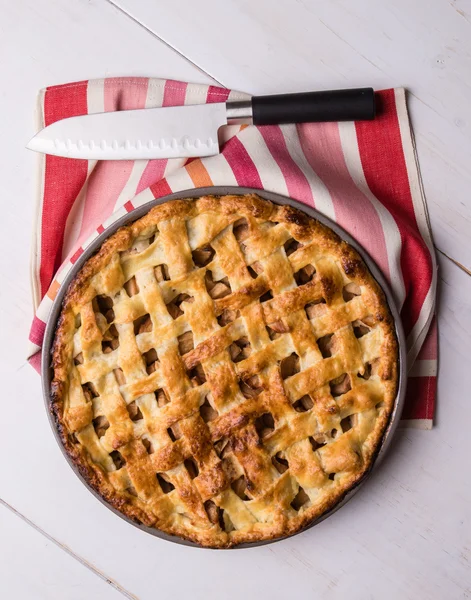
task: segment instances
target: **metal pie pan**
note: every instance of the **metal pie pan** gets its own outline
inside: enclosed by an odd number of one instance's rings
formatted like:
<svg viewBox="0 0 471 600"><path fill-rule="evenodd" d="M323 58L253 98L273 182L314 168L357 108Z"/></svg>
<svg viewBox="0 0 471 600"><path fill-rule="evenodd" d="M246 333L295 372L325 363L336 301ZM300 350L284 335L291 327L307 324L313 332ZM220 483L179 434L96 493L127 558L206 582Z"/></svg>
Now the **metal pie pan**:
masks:
<svg viewBox="0 0 471 600"><path fill-rule="evenodd" d="M406 382L406 344L399 313L396 307L392 294L384 277L374 262L360 245L338 225L314 209L285 196L257 189L233 186L216 186L197 188L174 193L146 203L120 218L96 238L85 250L73 266L62 284L52 307L45 332L42 353L42 366L41 371L44 400L50 424L57 442L68 463L77 476L97 499L118 516L138 528L162 539L183 545L201 548L200 545L135 522L106 502L88 483L81 475L77 467L72 461L63 447L55 422L50 410L50 387L52 378L51 355L56 326L61 311L63 299L70 284L88 259L97 252L105 240L117 231L121 226L127 225L143 216L154 206L173 200L194 198L205 195L214 195L221 196L229 194L242 195L253 193L276 204L293 206L332 229L338 236L350 244L361 256L384 293L394 320L399 350L399 378L396 398L390 419L377 450L376 455L369 470L355 486L348 490L337 504L307 526L293 535L296 535L314 526L333 514L349 500L367 480L373 470L379 465L389 446L400 419L405 396ZM239 549L260 546L275 542L285 538L281 537L277 539L241 544L234 548Z"/></svg>

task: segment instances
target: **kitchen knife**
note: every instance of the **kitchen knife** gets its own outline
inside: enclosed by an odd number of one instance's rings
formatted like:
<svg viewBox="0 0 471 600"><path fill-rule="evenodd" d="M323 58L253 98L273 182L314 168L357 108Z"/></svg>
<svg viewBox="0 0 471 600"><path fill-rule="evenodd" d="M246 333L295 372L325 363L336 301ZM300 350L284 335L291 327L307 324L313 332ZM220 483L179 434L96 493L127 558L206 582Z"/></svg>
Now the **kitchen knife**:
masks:
<svg viewBox="0 0 471 600"><path fill-rule="evenodd" d="M261 96L254 96L250 100L182 106L119 111L78 116L60 120L46 127L30 140L27 147L38 152L73 158L114 160L212 156L219 153L218 127L234 121L248 121L256 125L313 122L370 120L375 117L375 96L372 88L353 89Z"/></svg>

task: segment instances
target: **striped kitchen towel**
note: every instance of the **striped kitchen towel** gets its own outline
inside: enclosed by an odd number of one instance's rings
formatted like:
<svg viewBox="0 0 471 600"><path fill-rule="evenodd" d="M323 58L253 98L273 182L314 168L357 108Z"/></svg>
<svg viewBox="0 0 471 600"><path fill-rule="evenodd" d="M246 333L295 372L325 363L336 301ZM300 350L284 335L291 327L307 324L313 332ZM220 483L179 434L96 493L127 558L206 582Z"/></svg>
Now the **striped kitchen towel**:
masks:
<svg viewBox="0 0 471 600"><path fill-rule="evenodd" d="M320 211L348 231L371 255L389 282L400 311L407 338L409 381L403 421L426 429L432 426L436 392L437 332L434 317L436 266L430 228L403 89L389 89L378 93L379 114L375 121L254 127L233 125L222 128L222 153L210 158L139 161L87 161L39 155L40 173L32 247L31 276L36 315L31 328L29 358L32 365L38 370L45 326L55 295L66 274L86 246L114 220L151 199L184 189L215 185L237 185L263 189L289 196ZM65 117L107 111L244 99L249 96L222 88L169 80L141 78L108 78L50 87L39 92L38 129Z"/></svg>

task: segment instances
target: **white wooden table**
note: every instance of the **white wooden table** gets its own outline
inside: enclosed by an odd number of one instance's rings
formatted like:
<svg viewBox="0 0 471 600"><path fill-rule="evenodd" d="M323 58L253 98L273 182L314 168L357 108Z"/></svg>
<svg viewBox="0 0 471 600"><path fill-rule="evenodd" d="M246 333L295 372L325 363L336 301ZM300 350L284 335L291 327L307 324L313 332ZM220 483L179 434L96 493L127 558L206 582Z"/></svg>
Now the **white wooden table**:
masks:
<svg viewBox="0 0 471 600"><path fill-rule="evenodd" d="M135 0L0 0L0 105L2 117L2 194L0 286L1 351L0 518L0 597L5 599L162 598L255 598L444 599L471 598L471 537L470 436L471 408L469 374L471 350L471 112L471 1L461 0ZM167 543L134 528L107 510L84 488L66 464L52 436L43 406L38 375L25 363L25 345L32 314L28 270L33 197L34 156L23 149L33 130L32 114L37 90L46 85L88 78L129 74L160 76L199 82L215 82L253 94L370 85L378 88L405 85L410 91L410 106L440 266L439 313L440 341L439 405L434 431L400 430L388 458L365 488L331 519L297 537L269 546L242 551L218 552L193 549Z"/></svg>

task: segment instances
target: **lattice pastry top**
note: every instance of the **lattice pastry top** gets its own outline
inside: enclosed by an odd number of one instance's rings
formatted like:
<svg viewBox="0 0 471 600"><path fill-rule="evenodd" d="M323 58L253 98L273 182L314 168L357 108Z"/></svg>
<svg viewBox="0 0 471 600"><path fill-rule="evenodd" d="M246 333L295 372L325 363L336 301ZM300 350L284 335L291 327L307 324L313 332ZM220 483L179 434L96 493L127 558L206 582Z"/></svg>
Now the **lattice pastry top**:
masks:
<svg viewBox="0 0 471 600"><path fill-rule="evenodd" d="M207 546L222 547L295 533L336 504L370 467L393 407L397 381L397 348L394 326L384 295L357 253L328 228L294 208L274 205L254 195L198 198L164 203L108 239L77 275L67 293L55 336L51 404L64 446L88 482L112 505L132 519Z"/></svg>

